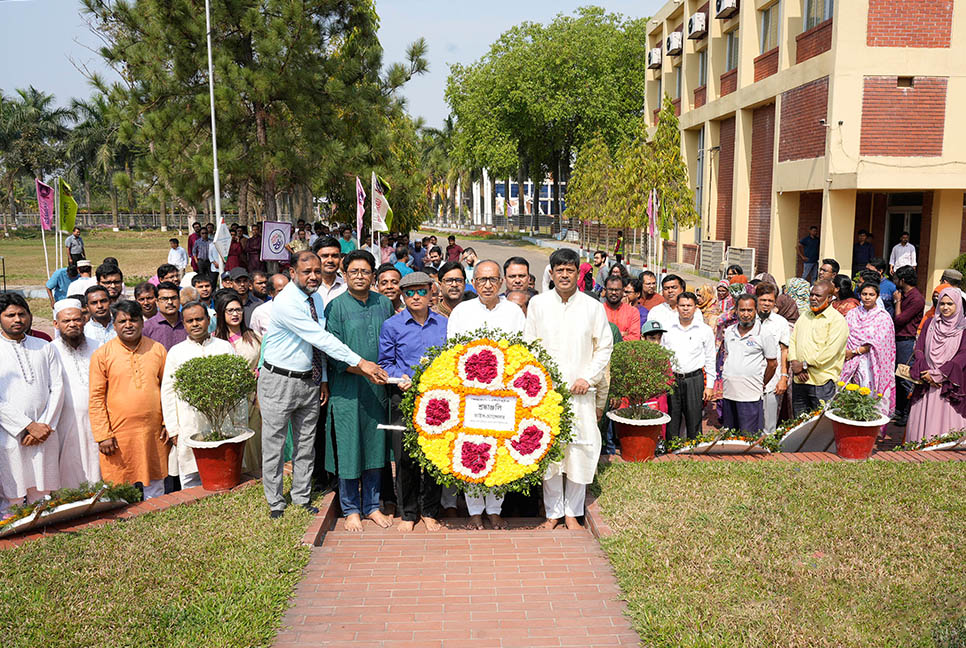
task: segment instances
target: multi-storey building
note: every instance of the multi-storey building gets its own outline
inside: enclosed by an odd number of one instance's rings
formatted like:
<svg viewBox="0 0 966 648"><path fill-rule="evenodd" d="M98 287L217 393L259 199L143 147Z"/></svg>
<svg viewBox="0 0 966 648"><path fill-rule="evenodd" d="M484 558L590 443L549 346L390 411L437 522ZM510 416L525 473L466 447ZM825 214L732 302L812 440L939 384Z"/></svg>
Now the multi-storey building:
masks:
<svg viewBox="0 0 966 648"><path fill-rule="evenodd" d="M700 241L715 240L756 250L754 272L768 271L782 279L802 273L795 249L812 224L820 227L820 258L837 258L844 273L851 273L854 237L861 228L871 232L875 254L886 258L904 230L919 248L920 283L934 287L943 268L966 249L964 190L966 186L966 125L956 123L966 115L966 0L670 0L650 21L646 113L654 125L663 94L671 95L680 118L682 146L702 218L701 227L676 233L665 249L669 260L694 264Z"/></svg>

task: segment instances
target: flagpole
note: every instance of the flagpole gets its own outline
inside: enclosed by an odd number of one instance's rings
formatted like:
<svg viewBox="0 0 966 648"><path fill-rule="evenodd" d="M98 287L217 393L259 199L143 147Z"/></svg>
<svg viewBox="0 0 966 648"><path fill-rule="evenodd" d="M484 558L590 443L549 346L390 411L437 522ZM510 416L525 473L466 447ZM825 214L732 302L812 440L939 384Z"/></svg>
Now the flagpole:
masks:
<svg viewBox="0 0 966 648"><path fill-rule="evenodd" d="M216 218L216 222L220 223L221 216L220 193L220 184L217 151L215 110L215 104L213 84L213 67L211 37L210 0L205 0L208 63L212 137L213 159L214 195Z"/></svg>
<svg viewBox="0 0 966 648"><path fill-rule="evenodd" d="M61 258L60 249L60 213L61 209L60 202L60 179L58 176L55 180L54 216L53 220L55 227L55 256L54 263L56 268L61 267L60 258Z"/></svg>

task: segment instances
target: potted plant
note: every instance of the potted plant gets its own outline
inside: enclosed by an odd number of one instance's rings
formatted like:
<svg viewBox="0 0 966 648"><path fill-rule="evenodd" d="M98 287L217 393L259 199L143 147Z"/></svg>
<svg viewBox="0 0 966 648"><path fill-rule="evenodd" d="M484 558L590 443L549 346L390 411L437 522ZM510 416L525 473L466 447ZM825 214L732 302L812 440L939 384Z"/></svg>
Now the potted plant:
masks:
<svg viewBox="0 0 966 648"><path fill-rule="evenodd" d="M253 430L233 424L232 415L241 402L246 401L256 387L256 379L246 360L240 356L223 354L189 359L174 373L174 391L178 397L199 411L208 422L208 429L199 431L182 440L193 451L203 487L207 490L228 490L241 482L241 468L245 442L255 434Z"/></svg>
<svg viewBox="0 0 966 648"><path fill-rule="evenodd" d="M674 383L671 365L672 352L659 345L648 341L621 341L614 346L610 364L611 380L610 392L612 401L619 401L620 409L609 411L606 415L613 421L615 433L620 441L622 458L628 461L645 461L654 457L656 447L661 438L662 428L671 419L668 415L655 409L657 399L668 392Z"/></svg>
<svg viewBox="0 0 966 648"><path fill-rule="evenodd" d="M837 453L842 458L854 460L863 460L868 458L871 454L880 431L889 421L889 417L883 414L879 405L883 395L874 393L869 388L850 383L838 382L839 389L829 405L826 417L832 421Z"/></svg>

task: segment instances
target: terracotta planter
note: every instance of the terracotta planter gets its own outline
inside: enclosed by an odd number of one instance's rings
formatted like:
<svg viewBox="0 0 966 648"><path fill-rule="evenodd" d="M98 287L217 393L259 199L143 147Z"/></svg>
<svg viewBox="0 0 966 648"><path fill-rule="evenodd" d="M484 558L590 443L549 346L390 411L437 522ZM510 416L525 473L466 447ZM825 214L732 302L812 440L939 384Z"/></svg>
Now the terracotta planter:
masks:
<svg viewBox="0 0 966 648"><path fill-rule="evenodd" d="M622 459L629 461L643 462L654 458L656 446L662 437L662 426L671 420L667 414L662 413L659 418L649 419L630 419L620 416L615 411L611 411L606 414L614 422L614 430L620 442Z"/></svg>
<svg viewBox="0 0 966 648"><path fill-rule="evenodd" d="M844 459L855 460L865 460L871 456L874 446L882 427L889 422L889 417L881 417L872 421L857 421L840 417L830 411L825 414L832 423L836 446L836 454Z"/></svg>
<svg viewBox="0 0 966 648"><path fill-rule="evenodd" d="M245 444L248 440L254 436L254 431L244 427L236 427L237 435L229 439L211 442L195 438L201 435L194 435L186 440L194 455L202 485L205 490L212 491L228 490L235 487L241 482L242 466Z"/></svg>

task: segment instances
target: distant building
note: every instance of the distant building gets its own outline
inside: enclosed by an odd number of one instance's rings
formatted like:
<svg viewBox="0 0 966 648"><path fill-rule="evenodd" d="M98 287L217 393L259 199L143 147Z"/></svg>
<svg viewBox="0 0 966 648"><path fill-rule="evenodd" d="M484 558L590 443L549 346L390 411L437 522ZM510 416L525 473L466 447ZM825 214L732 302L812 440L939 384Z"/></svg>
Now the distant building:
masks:
<svg viewBox="0 0 966 648"><path fill-rule="evenodd" d="M964 193L966 186L966 127L957 122L966 114L966 0L672 0L659 10L648 25L648 74L645 111L654 125L663 93L671 95L680 116L683 147L703 226L676 233L666 245L670 260L694 264L700 240L715 240L755 250L755 272L768 271L780 278L802 273L794 248L812 224L820 227L820 258L835 257L850 274L854 235L862 228L872 233L875 254L886 258L904 230L918 248L920 274L924 285L935 286L943 269L966 248Z"/></svg>

